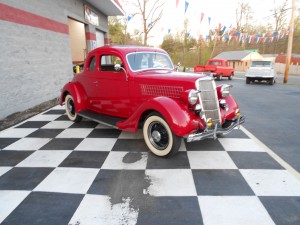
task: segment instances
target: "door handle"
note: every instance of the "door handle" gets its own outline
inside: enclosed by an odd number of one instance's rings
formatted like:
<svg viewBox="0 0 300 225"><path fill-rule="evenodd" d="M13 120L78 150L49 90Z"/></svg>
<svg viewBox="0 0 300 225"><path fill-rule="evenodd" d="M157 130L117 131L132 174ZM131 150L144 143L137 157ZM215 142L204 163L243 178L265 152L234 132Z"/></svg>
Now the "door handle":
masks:
<svg viewBox="0 0 300 225"><path fill-rule="evenodd" d="M98 81L95 81L92 83L97 84L98 84Z"/></svg>

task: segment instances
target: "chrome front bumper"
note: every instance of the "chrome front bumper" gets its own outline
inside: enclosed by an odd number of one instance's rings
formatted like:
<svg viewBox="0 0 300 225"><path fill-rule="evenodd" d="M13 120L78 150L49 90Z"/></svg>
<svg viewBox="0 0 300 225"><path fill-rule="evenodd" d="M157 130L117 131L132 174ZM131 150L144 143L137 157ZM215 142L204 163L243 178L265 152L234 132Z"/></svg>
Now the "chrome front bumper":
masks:
<svg viewBox="0 0 300 225"><path fill-rule="evenodd" d="M191 134L187 136L187 142L197 141L209 138L213 138L216 139L218 134L225 135L229 133L236 127L238 127L245 122L245 116L240 116L239 118L235 119L231 125L227 128L224 129L220 127L220 129L217 124L214 128L215 129L207 130L201 133L197 133Z"/></svg>

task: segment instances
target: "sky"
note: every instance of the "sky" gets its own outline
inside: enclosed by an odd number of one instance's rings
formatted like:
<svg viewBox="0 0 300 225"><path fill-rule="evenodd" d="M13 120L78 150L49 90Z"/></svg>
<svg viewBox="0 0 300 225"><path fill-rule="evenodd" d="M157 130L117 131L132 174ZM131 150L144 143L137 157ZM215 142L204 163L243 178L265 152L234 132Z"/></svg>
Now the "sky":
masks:
<svg viewBox="0 0 300 225"><path fill-rule="evenodd" d="M148 39L148 44L158 46L162 42L164 35L171 34L182 33L184 26L184 20L189 19L188 32L192 37L199 37L200 34L205 36L211 28L221 25L227 29L231 26L235 26L236 22L236 9L240 0L162 0L165 2L163 16L161 20L150 34L152 37ZM257 25L261 24L266 25L272 22L272 13L270 10L274 8L274 0L245 0L242 2L249 2L250 5L253 11L253 23ZM138 19L134 17L128 21L128 28L129 32L133 32L134 29L141 29L140 22ZM130 16L132 8L127 4L123 5L127 17ZM284 0L275 0L275 4L281 5ZM296 0L297 9L300 7L300 0ZM288 10L288 21L290 20L291 10ZM289 0L289 4L288 8L291 8L291 0ZM178 5L175 4L178 1Z"/></svg>

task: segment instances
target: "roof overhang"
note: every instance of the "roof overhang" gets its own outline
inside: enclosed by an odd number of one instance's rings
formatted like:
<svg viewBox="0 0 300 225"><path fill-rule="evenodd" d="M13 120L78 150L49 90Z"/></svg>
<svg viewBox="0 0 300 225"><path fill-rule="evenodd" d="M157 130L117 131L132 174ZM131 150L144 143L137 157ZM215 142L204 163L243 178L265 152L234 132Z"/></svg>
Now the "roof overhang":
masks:
<svg viewBox="0 0 300 225"><path fill-rule="evenodd" d="M86 2L90 4L96 8L100 11L107 16L124 16L125 14L123 10L121 5L118 0L86 0Z"/></svg>

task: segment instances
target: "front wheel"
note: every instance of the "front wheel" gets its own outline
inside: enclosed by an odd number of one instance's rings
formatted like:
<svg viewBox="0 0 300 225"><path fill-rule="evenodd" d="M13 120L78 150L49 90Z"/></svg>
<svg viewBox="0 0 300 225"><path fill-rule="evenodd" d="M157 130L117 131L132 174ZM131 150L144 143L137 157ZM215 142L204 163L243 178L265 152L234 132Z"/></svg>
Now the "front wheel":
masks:
<svg viewBox="0 0 300 225"><path fill-rule="evenodd" d="M268 82L269 85L271 85L275 84L275 79L274 78L270 78Z"/></svg>
<svg viewBox="0 0 300 225"><path fill-rule="evenodd" d="M172 133L172 132L168 124L162 116L157 113L151 113L146 119L143 126L143 133L145 142L151 152L160 157L166 156L170 157L176 154L178 151L180 147L181 143L181 137L179 137Z"/></svg>
<svg viewBox="0 0 300 225"><path fill-rule="evenodd" d="M66 113L69 119L74 122L80 122L82 118L82 117L77 114L75 109L75 105L73 97L69 94L65 97L65 105Z"/></svg>

